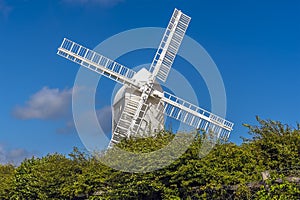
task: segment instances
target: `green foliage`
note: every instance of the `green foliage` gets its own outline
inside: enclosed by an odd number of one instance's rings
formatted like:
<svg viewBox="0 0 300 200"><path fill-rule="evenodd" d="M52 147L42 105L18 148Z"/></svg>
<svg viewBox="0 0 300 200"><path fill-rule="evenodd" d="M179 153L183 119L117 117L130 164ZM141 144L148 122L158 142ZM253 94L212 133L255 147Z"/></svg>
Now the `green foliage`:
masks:
<svg viewBox="0 0 300 200"><path fill-rule="evenodd" d="M15 169L13 165L0 165L0 199L1 199L5 200L10 198L10 192L12 191L13 187L13 179L15 171Z"/></svg>
<svg viewBox="0 0 300 200"><path fill-rule="evenodd" d="M272 199L285 200L287 199L292 200L299 200L300 196L300 187L298 182L298 184L285 180L284 176L278 174L274 174L276 175L273 175L272 179L266 181L266 187L261 187L259 191L255 194L255 198L261 200L274 200ZM280 183L276 183L276 180L280 180Z"/></svg>
<svg viewBox="0 0 300 200"><path fill-rule="evenodd" d="M80 172L74 164L72 160L66 158L65 156L57 154L48 155L40 159L38 158L33 158L25 160L21 164L16 170L14 178L14 190L12 194L12 199L68 199L71 197L73 197L75 192L72 187L77 178L77 173Z"/></svg>
<svg viewBox="0 0 300 200"><path fill-rule="evenodd" d="M103 154L90 155L76 148L67 156L56 154L48 155L42 158L33 158L24 160L19 167L8 165L0 166L0 199L95 199L223 199L300 199L300 183L288 181L287 177L293 176L300 177L298 168L294 174L285 173L300 165L300 127L294 128L269 120L265 121L258 118L259 126L246 125L253 138L245 140L241 146L231 143L218 143L207 156L202 157L201 146L207 136L199 133L183 133L176 135L166 132L161 132L154 137L137 139L131 138L123 141L115 147ZM105 165L100 161L104 161L115 167L119 166L128 171L141 168L145 164L150 163L153 165L142 168L145 173L133 173L115 170ZM262 182L261 173L267 170L272 171L270 180ZM139 154L134 157L122 153L120 149ZM174 153L184 151L180 158L173 161ZM171 164L164 168L152 171L152 169L162 166L171 161ZM159 152L163 148L169 148L169 153ZM192 143L186 151L183 147L188 143ZM171 141L175 144L171 147L167 146ZM140 166L133 161L140 161ZM150 154L155 151L160 154Z"/></svg>
<svg viewBox="0 0 300 200"><path fill-rule="evenodd" d="M266 168L277 170L278 169L283 169L288 168L299 165L300 161L300 127L298 123L297 128L293 128L287 125L282 124L281 122L269 120L265 121L257 117L257 121L259 122L259 126L249 126L249 133L253 136L252 145L257 148L255 149L260 152L262 161Z"/></svg>

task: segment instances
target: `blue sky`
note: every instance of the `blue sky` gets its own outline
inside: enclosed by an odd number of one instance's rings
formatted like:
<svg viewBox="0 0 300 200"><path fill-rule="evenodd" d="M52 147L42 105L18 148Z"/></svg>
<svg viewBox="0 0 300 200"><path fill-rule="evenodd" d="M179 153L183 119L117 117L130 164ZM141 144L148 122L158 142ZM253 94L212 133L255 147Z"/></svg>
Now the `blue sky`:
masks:
<svg viewBox="0 0 300 200"><path fill-rule="evenodd" d="M71 114L71 90L78 70L78 66L56 55L56 51L64 36L92 49L107 38L125 30L142 27L166 27L175 6L193 18L186 33L203 46L216 63L224 81L227 97L227 118L236 124L229 140L240 144L239 136L247 136L247 129L242 127L242 123L255 124L255 116L259 114L260 118L278 120L294 126L300 119L300 95L299 91L300 81L300 5L299 1L246 1L234 0L230 1L202 0L100 0L0 0L0 85L1 89L0 120L0 162L17 162L24 157L34 155L40 156L53 152L69 153L73 146L84 148L73 126ZM103 124L109 124L109 101L104 94L98 91L96 101L99 117ZM130 68L137 65L139 60L144 58L150 62L155 52L147 51L125 56L118 61ZM205 85L202 80L192 79L192 85L198 92L199 104L210 111L210 103ZM106 93L114 86L108 80ZM181 67L174 65L175 70ZM180 58L175 63L180 64Z"/></svg>

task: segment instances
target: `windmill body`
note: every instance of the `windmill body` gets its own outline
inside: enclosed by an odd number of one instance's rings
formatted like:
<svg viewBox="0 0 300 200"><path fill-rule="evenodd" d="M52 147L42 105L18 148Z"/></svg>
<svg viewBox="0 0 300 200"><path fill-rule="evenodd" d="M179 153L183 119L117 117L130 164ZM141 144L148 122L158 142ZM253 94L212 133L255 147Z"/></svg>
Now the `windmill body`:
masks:
<svg viewBox="0 0 300 200"><path fill-rule="evenodd" d="M145 137L154 132L163 128L164 122L164 116L168 116L186 124L194 128L213 133L219 140L227 140L233 127L233 123L190 103L183 99L162 90L161 86L159 85L158 80L165 82L168 77L168 75L188 26L191 18L183 13L179 10L175 9L158 48L151 65L149 71L144 68L136 72L98 53L65 38L58 50L57 54L101 75L109 78L124 85L116 94L113 104L112 137L110 141L109 147L120 142L122 139L130 137Z"/></svg>
<svg viewBox="0 0 300 200"><path fill-rule="evenodd" d="M141 122L139 129L136 135L138 137L144 137L153 136L158 130L163 130L164 126L164 116L160 110L163 110L163 106L158 104L160 103L159 99L152 97L147 99L146 105L148 105L145 111L145 115ZM112 130L115 130L119 121L121 117L122 113L126 112L126 110L124 111L125 106L133 102L138 102L140 98L141 92L135 88L124 85L117 92L114 98L113 105L112 126ZM144 80L147 80L151 73L147 69L143 68L133 76L133 79L141 83L145 84ZM163 92L163 91L159 83L155 81L154 85L154 89L158 91ZM127 111L126 116L130 115L130 111ZM126 121L132 120L130 117ZM126 133L126 127L125 130Z"/></svg>

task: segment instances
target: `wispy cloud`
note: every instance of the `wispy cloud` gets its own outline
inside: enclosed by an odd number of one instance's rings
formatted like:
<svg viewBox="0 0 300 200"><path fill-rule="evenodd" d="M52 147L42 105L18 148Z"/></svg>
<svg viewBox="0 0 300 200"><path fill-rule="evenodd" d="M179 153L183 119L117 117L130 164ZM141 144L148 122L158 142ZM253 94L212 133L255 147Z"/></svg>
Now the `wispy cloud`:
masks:
<svg viewBox="0 0 300 200"><path fill-rule="evenodd" d="M63 0L65 3L74 4L89 6L90 5L97 5L107 7L111 7L116 5L124 1L125 0Z"/></svg>
<svg viewBox="0 0 300 200"><path fill-rule="evenodd" d="M61 90L57 88L52 89L47 87L43 87L43 88L32 95L30 97L22 106L16 106L13 110L13 116L18 119L25 120L33 119L48 120L60 120L65 124L55 131L60 134L64 134L75 133L76 131L72 115L71 105L72 97L72 91L75 92L80 89L67 89ZM105 133L110 133L112 126L111 127L112 119L112 111L111 106L105 106L95 111L100 125Z"/></svg>
<svg viewBox="0 0 300 200"><path fill-rule="evenodd" d="M112 128L112 111L111 106L107 106L100 109L96 111L96 112L100 126L101 126L104 133L110 133Z"/></svg>
<svg viewBox="0 0 300 200"><path fill-rule="evenodd" d="M58 119L66 116L70 113L71 105L71 101L72 89L68 89L60 90L56 88L52 89L45 87L39 91L31 96L27 102L22 106L18 106L14 108L13 113L14 116L19 119Z"/></svg>
<svg viewBox="0 0 300 200"><path fill-rule="evenodd" d="M100 125L105 134L107 134L111 133L112 125L112 111L111 106L106 106L102 108L95 111ZM76 132L76 130L74 122L72 118L70 117L66 122L64 127L57 129L57 133L61 134L65 134L72 133ZM94 115L90 113L86 116L91 117L95 116Z"/></svg>
<svg viewBox="0 0 300 200"><path fill-rule="evenodd" d="M7 4L5 0L0 0L0 16L2 16L6 18L6 16L7 18L12 9L12 7Z"/></svg>
<svg viewBox="0 0 300 200"><path fill-rule="evenodd" d="M4 145L2 144L0 144L0 164L10 164L19 165L25 158L29 158L33 156L35 154L32 152L30 152L24 149L20 148L10 149L11 150L6 149Z"/></svg>
<svg viewBox="0 0 300 200"><path fill-rule="evenodd" d="M76 130L74 122L72 117L68 118L70 119L67 119L63 127L58 128L56 131L58 134L67 134L76 133Z"/></svg>

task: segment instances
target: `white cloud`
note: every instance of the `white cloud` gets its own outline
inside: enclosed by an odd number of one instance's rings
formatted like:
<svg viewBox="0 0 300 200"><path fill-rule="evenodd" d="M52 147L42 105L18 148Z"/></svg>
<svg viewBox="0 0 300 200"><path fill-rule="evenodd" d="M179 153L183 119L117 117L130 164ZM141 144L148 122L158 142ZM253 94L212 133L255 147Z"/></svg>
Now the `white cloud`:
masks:
<svg viewBox="0 0 300 200"><path fill-rule="evenodd" d="M19 165L25 158L29 158L33 156L35 154L33 153L21 148L17 148L9 150L6 149L4 145L0 144L0 164L10 164Z"/></svg>
<svg viewBox="0 0 300 200"><path fill-rule="evenodd" d="M14 108L13 114L16 118L21 119L56 119L61 118L66 116L70 113L71 105L71 101L72 89L67 89L61 90L57 89L52 89L45 87L39 91L31 96L24 106L18 106Z"/></svg>
<svg viewBox="0 0 300 200"><path fill-rule="evenodd" d="M76 130L72 116L71 105L72 91L75 92L79 89L66 89L62 90L55 88L56 89L51 89L47 87L43 87L42 89L31 96L27 102L22 106L16 106L13 111L13 114L16 118L26 120L31 119L50 120L57 119L61 120L64 124L63 126L56 129L56 133L63 134L76 133ZM111 133L112 124L112 111L111 106L106 106L102 108L95 111L100 125L105 133Z"/></svg>
<svg viewBox="0 0 300 200"><path fill-rule="evenodd" d="M97 5L109 7L114 6L124 1L125 0L62 0L67 3L68 3L84 5Z"/></svg>

